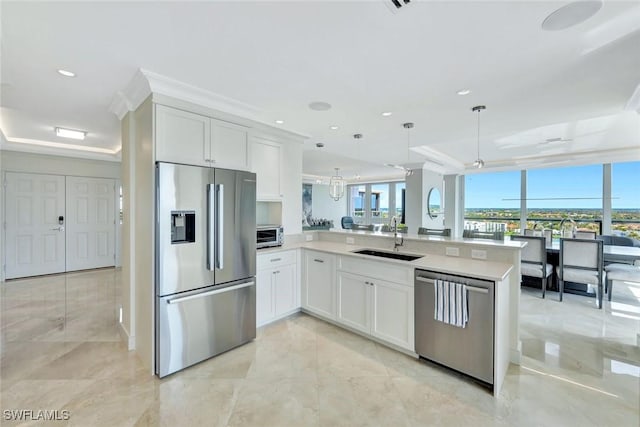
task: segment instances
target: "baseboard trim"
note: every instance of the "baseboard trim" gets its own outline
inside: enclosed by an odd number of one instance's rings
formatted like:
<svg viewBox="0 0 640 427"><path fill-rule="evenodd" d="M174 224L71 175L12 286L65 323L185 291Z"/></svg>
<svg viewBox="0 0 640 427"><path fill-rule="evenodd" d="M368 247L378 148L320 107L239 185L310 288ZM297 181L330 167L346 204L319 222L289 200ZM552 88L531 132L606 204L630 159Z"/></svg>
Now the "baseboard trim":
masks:
<svg viewBox="0 0 640 427"><path fill-rule="evenodd" d="M121 338L127 345L128 350L130 351L135 350L135 336L130 335L123 323L119 323L119 333Z"/></svg>
<svg viewBox="0 0 640 427"><path fill-rule="evenodd" d="M521 364L522 352L522 341L518 341L518 344L516 349L511 348L510 351L510 362L516 365L520 365Z"/></svg>

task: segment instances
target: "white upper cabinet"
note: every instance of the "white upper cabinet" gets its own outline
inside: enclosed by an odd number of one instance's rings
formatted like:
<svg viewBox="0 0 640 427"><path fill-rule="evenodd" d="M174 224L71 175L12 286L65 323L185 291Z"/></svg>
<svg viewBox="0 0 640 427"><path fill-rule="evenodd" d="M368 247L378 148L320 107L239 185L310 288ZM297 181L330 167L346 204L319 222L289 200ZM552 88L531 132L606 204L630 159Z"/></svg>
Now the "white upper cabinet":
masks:
<svg viewBox="0 0 640 427"><path fill-rule="evenodd" d="M248 129L245 127L162 105L156 104L156 111L156 160L194 165L220 167L231 169L248 169Z"/></svg>
<svg viewBox="0 0 640 427"><path fill-rule="evenodd" d="M161 105L155 105L156 134L155 138L156 144L156 160L177 163L206 166L211 165L207 160L211 158L210 135L210 119L204 116Z"/></svg>
<svg viewBox="0 0 640 427"><path fill-rule="evenodd" d="M233 169L237 169L248 170L248 135L247 128L232 123L211 119L211 153L212 166Z"/></svg>
<svg viewBox="0 0 640 427"><path fill-rule="evenodd" d="M251 170L257 174L257 196L258 200L278 200L282 198L281 174L282 144L256 136L251 136L250 159Z"/></svg>

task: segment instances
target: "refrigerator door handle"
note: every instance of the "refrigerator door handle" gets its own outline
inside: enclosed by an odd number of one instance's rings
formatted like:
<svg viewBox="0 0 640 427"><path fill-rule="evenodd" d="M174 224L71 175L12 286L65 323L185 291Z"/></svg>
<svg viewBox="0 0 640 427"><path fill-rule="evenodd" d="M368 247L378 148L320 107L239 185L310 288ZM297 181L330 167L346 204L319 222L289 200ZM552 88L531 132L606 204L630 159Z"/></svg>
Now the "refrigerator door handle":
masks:
<svg viewBox="0 0 640 427"><path fill-rule="evenodd" d="M224 184L218 184L216 193L217 197L216 206L217 212L216 219L217 217L216 230L218 239L217 240L217 248L216 255L217 259L216 268L220 269L224 269L224 203L223 205L224 197Z"/></svg>
<svg viewBox="0 0 640 427"><path fill-rule="evenodd" d="M208 213L207 217L208 225L207 248L207 269L211 271L215 270L214 264L215 242L215 205L213 191L213 184L207 184L207 201Z"/></svg>
<svg viewBox="0 0 640 427"><path fill-rule="evenodd" d="M199 298L210 296L217 294L236 290L255 285L254 280L249 282L229 287L226 287L192 295L170 299L166 300L167 304L175 304L194 299Z"/></svg>

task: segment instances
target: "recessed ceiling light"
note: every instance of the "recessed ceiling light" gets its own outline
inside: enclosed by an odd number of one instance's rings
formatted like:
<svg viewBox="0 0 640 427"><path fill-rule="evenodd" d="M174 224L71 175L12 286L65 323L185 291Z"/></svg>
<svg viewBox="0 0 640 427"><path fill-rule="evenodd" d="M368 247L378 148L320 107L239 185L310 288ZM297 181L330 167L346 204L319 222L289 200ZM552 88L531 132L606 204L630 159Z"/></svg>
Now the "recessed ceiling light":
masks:
<svg viewBox="0 0 640 427"><path fill-rule="evenodd" d="M340 128L339 127L334 125L335 126L330 126L331 131L332 130L336 130Z"/></svg>
<svg viewBox="0 0 640 427"><path fill-rule="evenodd" d="M471 93L471 90L467 89L464 89L457 91L457 94L462 96L467 95Z"/></svg>
<svg viewBox="0 0 640 427"><path fill-rule="evenodd" d="M330 109L331 109L331 105L329 103L318 101L314 101L316 102L312 102L309 104L309 108L316 111L326 111Z"/></svg>
<svg viewBox="0 0 640 427"><path fill-rule="evenodd" d="M82 131L69 129L58 127L56 127L55 130L57 136L60 137L75 139L80 140L84 140L87 133L88 132Z"/></svg>
<svg viewBox="0 0 640 427"><path fill-rule="evenodd" d="M390 112L382 112L382 114L381 112L382 116L387 117L391 116L394 113Z"/></svg>
<svg viewBox="0 0 640 427"><path fill-rule="evenodd" d="M565 5L556 10L549 15L545 19L542 24L542 29L548 31L554 31L563 30L579 24L590 18L600 10L603 4L602 0L580 0Z"/></svg>
<svg viewBox="0 0 640 427"><path fill-rule="evenodd" d="M67 70L62 69L58 69L57 72L62 75L66 77L75 77L76 75L75 73Z"/></svg>
<svg viewBox="0 0 640 427"><path fill-rule="evenodd" d="M284 124L284 121L282 120L275 120L275 123L278 124Z"/></svg>

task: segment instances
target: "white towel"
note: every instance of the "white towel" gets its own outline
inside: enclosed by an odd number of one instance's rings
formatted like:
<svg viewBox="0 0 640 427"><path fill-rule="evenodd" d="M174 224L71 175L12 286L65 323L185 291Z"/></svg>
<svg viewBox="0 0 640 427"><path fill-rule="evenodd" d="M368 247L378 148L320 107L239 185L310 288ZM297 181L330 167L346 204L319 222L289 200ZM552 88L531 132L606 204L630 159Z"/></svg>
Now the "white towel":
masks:
<svg viewBox="0 0 640 427"><path fill-rule="evenodd" d="M468 292L464 284L440 280L434 280L434 319L457 327L465 328L468 321L468 300L467 296Z"/></svg>

